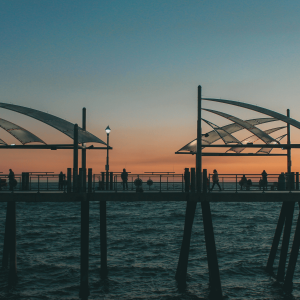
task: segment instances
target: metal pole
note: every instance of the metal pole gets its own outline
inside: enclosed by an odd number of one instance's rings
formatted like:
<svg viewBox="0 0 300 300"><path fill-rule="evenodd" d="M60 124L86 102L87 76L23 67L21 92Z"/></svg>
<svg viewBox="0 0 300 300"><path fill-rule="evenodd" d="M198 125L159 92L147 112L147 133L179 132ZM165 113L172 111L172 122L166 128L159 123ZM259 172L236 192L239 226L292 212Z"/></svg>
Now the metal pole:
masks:
<svg viewBox="0 0 300 300"><path fill-rule="evenodd" d="M291 150L289 147L287 150L287 171L289 175L291 172ZM291 143L290 138L290 125L291 124L287 123L287 144L289 145ZM290 111L291 110L287 109L287 117L290 117Z"/></svg>
<svg viewBox="0 0 300 300"><path fill-rule="evenodd" d="M75 124L74 127L74 142L73 159L73 191L77 191L77 184L78 166L78 124Z"/></svg>
<svg viewBox="0 0 300 300"><path fill-rule="evenodd" d="M86 148L82 149L82 161L83 179L83 183L82 189L84 193L86 190L86 149L84 149ZM86 131L86 110L85 106L82 110L82 130L85 131ZM82 143L83 148L85 145L85 143Z"/></svg>
<svg viewBox="0 0 300 300"><path fill-rule="evenodd" d="M201 181L202 161L202 137L201 118L201 85L199 85L198 88L198 110L197 129L197 145L196 164L196 188L198 193L202 192L201 191L202 179Z"/></svg>
<svg viewBox="0 0 300 300"><path fill-rule="evenodd" d="M107 153L106 168L106 190L110 189L109 188L109 133L107 133Z"/></svg>

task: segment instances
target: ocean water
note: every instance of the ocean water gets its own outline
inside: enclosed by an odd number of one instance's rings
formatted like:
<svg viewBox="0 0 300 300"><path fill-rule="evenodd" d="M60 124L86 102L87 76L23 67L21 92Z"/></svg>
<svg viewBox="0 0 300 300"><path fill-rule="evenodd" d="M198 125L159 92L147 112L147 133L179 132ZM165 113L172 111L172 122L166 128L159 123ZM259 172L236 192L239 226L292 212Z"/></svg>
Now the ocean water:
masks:
<svg viewBox="0 0 300 300"><path fill-rule="evenodd" d="M174 279L182 240L186 203L182 202L107 202L107 211L108 263L109 273L107 280L100 280L100 243L99 202L90 202L90 249L89 272L90 299L207 299L209 294L207 261L200 202L198 205L192 232L188 269L187 285L185 289L179 289ZM17 203L17 257L19 281L15 287L7 288L7 270L0 268L0 299L79 299L80 265L80 203ZM281 203L211 203L212 214L223 293L226 299L300 299L300 274L299 261L296 268L294 278L294 289L291 295L285 295L274 277L264 271L281 207ZM6 207L6 203L0 203L0 254L2 259ZM292 243L298 212L298 204L296 204L291 239ZM274 264L276 272L278 264L279 251Z"/></svg>

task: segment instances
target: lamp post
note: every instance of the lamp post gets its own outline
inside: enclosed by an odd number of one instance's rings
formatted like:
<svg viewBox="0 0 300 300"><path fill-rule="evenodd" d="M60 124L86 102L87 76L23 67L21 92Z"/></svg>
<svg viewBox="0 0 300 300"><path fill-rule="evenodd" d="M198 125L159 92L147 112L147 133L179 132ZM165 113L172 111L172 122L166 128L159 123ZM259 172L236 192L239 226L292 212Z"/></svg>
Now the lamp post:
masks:
<svg viewBox="0 0 300 300"><path fill-rule="evenodd" d="M110 127L108 125L105 130L107 134L107 156L105 170L106 168L106 190L110 189L109 188L109 134L111 131Z"/></svg>

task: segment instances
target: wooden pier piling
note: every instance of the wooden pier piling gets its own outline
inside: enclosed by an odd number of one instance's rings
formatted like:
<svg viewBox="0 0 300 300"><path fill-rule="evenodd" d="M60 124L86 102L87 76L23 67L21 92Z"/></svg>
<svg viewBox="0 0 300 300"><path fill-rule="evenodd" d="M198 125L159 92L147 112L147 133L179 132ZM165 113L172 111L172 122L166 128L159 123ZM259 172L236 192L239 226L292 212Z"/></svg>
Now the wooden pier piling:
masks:
<svg viewBox="0 0 300 300"><path fill-rule="evenodd" d="M209 272L210 292L210 296L214 299L218 300L219 299L223 299L222 292L219 270L217 255L215 242L214 235L212 220L210 207L210 203L207 201L201 201L202 213L204 229L205 240L206 246ZM207 193L207 185L205 184L207 181L207 170L203 168L203 193Z"/></svg>
<svg viewBox="0 0 300 300"><path fill-rule="evenodd" d="M4 241L3 246L2 268L6 268L8 267L9 255L9 246L10 248L9 241L9 229L10 223L9 225L10 217L10 206L8 201L7 203L6 217L5 226Z"/></svg>
<svg viewBox="0 0 300 300"><path fill-rule="evenodd" d="M115 189L113 187L114 182L113 179L113 172L108 173L110 174L110 190L111 190Z"/></svg>
<svg viewBox="0 0 300 300"><path fill-rule="evenodd" d="M102 279L106 278L108 273L107 262L107 232L106 213L106 201L100 201L100 241L101 261L101 267L100 274Z"/></svg>
<svg viewBox="0 0 300 300"><path fill-rule="evenodd" d="M81 202L81 256L80 273L81 277L80 280L80 292L79 294L82 299L86 298L89 294L88 272L89 264L89 198L88 200L89 195L86 195L86 197L83 196Z"/></svg>
<svg viewBox="0 0 300 300"><path fill-rule="evenodd" d="M197 204L197 202L189 201L189 195L190 177L190 173L188 168L186 168L184 176L185 182L185 186L186 198L187 202L186 209L184 229L183 238L180 253L179 259L176 272L175 278L180 286L184 286L186 284L186 280L188 261L190 245L191 236L193 223Z"/></svg>
<svg viewBox="0 0 300 300"><path fill-rule="evenodd" d="M191 168L191 192L194 193L195 193L195 189L196 191L195 187L196 181L195 168Z"/></svg>
<svg viewBox="0 0 300 300"><path fill-rule="evenodd" d="M8 227L9 243L9 261L10 261L8 280L9 285L14 285L17 281L18 277L17 276L17 265L16 244L16 202L13 201L8 203L9 211L9 217L8 221L9 225Z"/></svg>
<svg viewBox="0 0 300 300"><path fill-rule="evenodd" d="M289 262L287 269L286 275L285 277L283 289L287 292L289 293L292 291L293 285L293 277L297 260L299 251L300 241L300 205L299 207L299 211L297 223L292 246Z"/></svg>
<svg viewBox="0 0 300 300"><path fill-rule="evenodd" d="M284 280L285 270L286 261L288 250L289 243L291 230L295 202L287 202L286 211L286 217L284 231L280 256L278 270L277 275L277 279L278 281L282 281Z"/></svg>
<svg viewBox="0 0 300 300"><path fill-rule="evenodd" d="M281 236L285 220L286 216L286 204L288 204L284 202L282 205L277 225L274 236L273 241L267 263L266 270L271 273L272 271L273 273L273 266L276 255L276 254Z"/></svg>
<svg viewBox="0 0 300 300"><path fill-rule="evenodd" d="M67 193L70 193L72 189L72 182L71 175L72 177L71 172L71 168L67 168Z"/></svg>

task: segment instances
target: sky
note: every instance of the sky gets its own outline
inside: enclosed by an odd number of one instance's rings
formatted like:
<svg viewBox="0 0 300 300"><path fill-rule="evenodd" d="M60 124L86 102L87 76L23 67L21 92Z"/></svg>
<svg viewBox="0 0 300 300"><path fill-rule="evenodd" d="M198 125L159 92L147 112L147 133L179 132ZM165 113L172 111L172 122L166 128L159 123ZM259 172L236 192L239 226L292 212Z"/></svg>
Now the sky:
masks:
<svg viewBox="0 0 300 300"><path fill-rule="evenodd" d="M124 168L133 173L152 171L174 171L181 174L186 167L195 167L195 155L175 155L176 151L197 137L197 86L201 84L203 97L230 99L258 105L286 114L287 107L291 110L291 117L300 120L299 81L300 61L299 57L300 1L233 1L122 0L80 1L74 0L28 1L0 0L0 102L16 104L47 112L80 125L83 106L87 108L87 130L106 141L105 129L108 124L111 128L110 139L110 170L116 172ZM6 173L10 167L16 172L29 171L63 171L72 166L72 151L30 150L2 150L0 172ZM260 173L264 168L269 173L286 172L286 157L249 158L203 157L203 166L210 174L215 167L221 173ZM48 143L72 143L71 139L45 124L20 114L0 109L0 118L7 119L31 131ZM220 110L245 119L265 116L260 114L243 110L236 107L203 101L203 107ZM87 166L97 173L105 170L106 150L92 150L87 153ZM204 111L202 117L220 126L231 122ZM299 150L292 150L292 171L300 171ZM0 138L9 143L20 143L1 128ZM300 143L299 130L292 128L292 143ZM244 131L235 136L244 138L251 135ZM203 133L212 130L203 122ZM275 138L281 134L272 134Z"/></svg>

